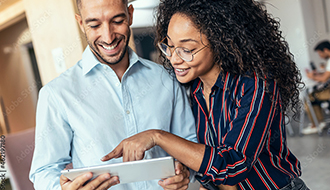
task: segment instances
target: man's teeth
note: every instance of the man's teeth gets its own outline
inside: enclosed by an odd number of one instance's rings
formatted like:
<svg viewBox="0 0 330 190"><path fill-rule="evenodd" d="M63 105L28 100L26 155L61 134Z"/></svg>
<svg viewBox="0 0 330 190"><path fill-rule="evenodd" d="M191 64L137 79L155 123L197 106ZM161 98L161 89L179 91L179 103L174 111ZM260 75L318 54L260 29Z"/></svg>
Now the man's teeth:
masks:
<svg viewBox="0 0 330 190"><path fill-rule="evenodd" d="M116 44L112 46L108 46L102 45L103 48L107 50L112 50L118 45Z"/></svg>
<svg viewBox="0 0 330 190"><path fill-rule="evenodd" d="M188 69L175 69L179 72L183 72Z"/></svg>

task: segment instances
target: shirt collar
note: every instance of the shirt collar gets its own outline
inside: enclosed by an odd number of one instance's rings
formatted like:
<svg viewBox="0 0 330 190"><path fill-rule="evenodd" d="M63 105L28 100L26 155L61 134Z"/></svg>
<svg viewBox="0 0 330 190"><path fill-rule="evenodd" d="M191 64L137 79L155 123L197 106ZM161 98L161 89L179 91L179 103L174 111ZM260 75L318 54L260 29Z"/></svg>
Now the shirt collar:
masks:
<svg viewBox="0 0 330 190"><path fill-rule="evenodd" d="M102 64L96 57L92 51L91 52L90 46L87 46L82 56L82 67L83 75L85 75L90 72L93 68L100 64ZM149 68L150 68L133 50L129 47L128 46L129 60L129 67L128 69L132 67L134 64L139 63Z"/></svg>
<svg viewBox="0 0 330 190"><path fill-rule="evenodd" d="M195 79L192 85L192 90L193 94L196 94L202 87L202 81L198 78L196 79ZM216 82L212 88L212 90L216 88L214 87L216 87L223 89L224 87L224 83L222 79L223 74L221 72L218 77Z"/></svg>

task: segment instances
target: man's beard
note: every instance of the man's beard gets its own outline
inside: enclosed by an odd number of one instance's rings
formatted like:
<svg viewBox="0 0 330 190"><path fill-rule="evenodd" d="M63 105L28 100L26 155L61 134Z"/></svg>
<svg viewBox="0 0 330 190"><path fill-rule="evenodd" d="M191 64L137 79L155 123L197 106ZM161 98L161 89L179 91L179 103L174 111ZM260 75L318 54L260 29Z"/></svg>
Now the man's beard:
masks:
<svg viewBox="0 0 330 190"><path fill-rule="evenodd" d="M94 47L92 44L93 43L89 41L87 37L86 35L86 38L88 43L93 52L96 54L96 58L97 57L103 61L105 63L109 65L115 65L117 64L122 60L126 53L128 48L128 44L130 39L130 35L131 33L129 29L129 34L128 32L126 43L124 49L121 54L120 53L119 59L114 62L110 62L105 59L96 49L96 43Z"/></svg>

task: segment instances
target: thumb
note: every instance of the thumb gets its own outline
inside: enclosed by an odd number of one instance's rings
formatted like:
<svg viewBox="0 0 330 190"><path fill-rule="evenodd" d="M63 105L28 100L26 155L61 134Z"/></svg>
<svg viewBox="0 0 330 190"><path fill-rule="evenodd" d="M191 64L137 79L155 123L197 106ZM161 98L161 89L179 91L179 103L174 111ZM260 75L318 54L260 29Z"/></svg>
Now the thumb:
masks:
<svg viewBox="0 0 330 190"><path fill-rule="evenodd" d="M175 161L175 172L177 176L178 174L182 173L182 171L184 168L184 166L182 165L183 164L177 161Z"/></svg>

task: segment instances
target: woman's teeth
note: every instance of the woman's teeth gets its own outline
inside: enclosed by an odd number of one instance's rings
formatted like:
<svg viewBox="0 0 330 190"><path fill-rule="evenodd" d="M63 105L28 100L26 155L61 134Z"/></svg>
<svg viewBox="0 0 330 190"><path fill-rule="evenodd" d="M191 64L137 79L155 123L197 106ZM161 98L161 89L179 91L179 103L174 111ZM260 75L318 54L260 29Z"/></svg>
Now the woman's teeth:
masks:
<svg viewBox="0 0 330 190"><path fill-rule="evenodd" d="M179 72L183 72L188 69L175 69Z"/></svg>

